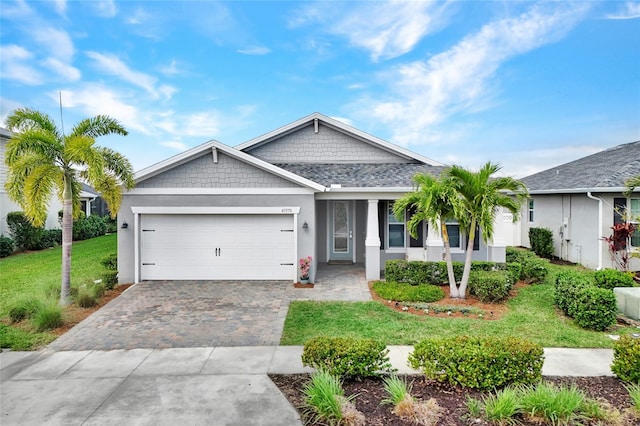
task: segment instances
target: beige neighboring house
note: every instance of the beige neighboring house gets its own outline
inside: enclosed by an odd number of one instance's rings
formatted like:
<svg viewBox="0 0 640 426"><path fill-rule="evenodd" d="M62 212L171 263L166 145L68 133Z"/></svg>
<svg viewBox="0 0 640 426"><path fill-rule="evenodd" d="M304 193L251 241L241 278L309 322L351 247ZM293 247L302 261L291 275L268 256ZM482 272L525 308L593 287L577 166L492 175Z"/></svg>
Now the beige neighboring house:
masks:
<svg viewBox="0 0 640 426"><path fill-rule="evenodd" d="M528 232L531 227L549 228L553 232L555 255L563 259L580 264L592 269L614 268L606 243L601 238L612 234L611 228L614 224L629 219L633 221L640 217L640 187L629 196L624 195L626 181L633 176L640 175L640 141L619 145L592 155L545 170L522 179L529 191L530 197L528 204L523 211L523 218L517 225L521 232L521 244L530 248ZM630 242L630 250L640 253L640 232L636 232ZM640 259L635 259L630 263L631 270L640 270ZM622 217L618 211L628 211L630 218Z"/></svg>
<svg viewBox="0 0 640 426"><path fill-rule="evenodd" d="M12 132L4 128L0 127L0 235L9 236L6 218L9 212L20 211L21 207L10 199L5 188L5 183L7 178L8 168L5 163L5 155L6 145L12 136ZM60 224L58 218L58 213L62 208L62 203L59 199L56 194L52 194L51 200L49 205L45 228L49 229L54 228L60 228ZM83 189L81 193L81 197L82 205L87 215L91 214L91 206L98 196L92 188L83 184Z"/></svg>

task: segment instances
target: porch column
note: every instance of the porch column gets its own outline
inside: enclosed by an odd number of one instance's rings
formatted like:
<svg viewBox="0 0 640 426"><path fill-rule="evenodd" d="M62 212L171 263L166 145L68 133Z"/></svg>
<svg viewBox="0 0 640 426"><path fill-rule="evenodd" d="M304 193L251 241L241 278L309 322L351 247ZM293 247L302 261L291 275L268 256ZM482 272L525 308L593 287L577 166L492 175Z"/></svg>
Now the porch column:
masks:
<svg viewBox="0 0 640 426"><path fill-rule="evenodd" d="M430 223L428 223L428 233L426 243L427 252L426 255L426 261L443 261L444 245L439 226L434 226Z"/></svg>
<svg viewBox="0 0 640 426"><path fill-rule="evenodd" d="M378 200L368 200L367 223L367 229L365 242L366 252L365 264L366 266L366 280L380 280L380 244L379 229L378 206Z"/></svg>

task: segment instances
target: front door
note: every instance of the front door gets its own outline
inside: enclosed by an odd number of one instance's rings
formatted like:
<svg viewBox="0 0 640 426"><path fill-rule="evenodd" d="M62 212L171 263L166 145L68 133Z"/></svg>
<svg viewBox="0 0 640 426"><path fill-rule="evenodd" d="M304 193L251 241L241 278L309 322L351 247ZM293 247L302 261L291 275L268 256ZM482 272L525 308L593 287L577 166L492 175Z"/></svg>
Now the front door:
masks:
<svg viewBox="0 0 640 426"><path fill-rule="evenodd" d="M352 205L351 201L332 201L331 206L330 240L329 260L346 260L353 261L353 228Z"/></svg>

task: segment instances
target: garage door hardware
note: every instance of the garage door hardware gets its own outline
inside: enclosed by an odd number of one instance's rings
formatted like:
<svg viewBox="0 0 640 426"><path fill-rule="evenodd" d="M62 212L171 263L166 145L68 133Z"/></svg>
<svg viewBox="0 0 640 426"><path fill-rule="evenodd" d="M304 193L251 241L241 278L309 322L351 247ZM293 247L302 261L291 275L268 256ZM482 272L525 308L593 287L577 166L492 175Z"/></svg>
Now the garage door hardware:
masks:
<svg viewBox="0 0 640 426"><path fill-rule="evenodd" d="M142 265L149 265L153 266L156 264L154 263L142 263Z"/></svg>
<svg viewBox="0 0 640 426"><path fill-rule="evenodd" d="M144 229L141 231L146 232L155 232L155 229Z"/></svg>
<svg viewBox="0 0 640 426"><path fill-rule="evenodd" d="M291 229L282 229L279 231L284 232L292 232L295 230Z"/></svg>
<svg viewBox="0 0 640 426"><path fill-rule="evenodd" d="M221 254L221 248L216 248L215 251L215 256L220 256Z"/></svg>
<svg viewBox="0 0 640 426"><path fill-rule="evenodd" d="M281 266L292 266L295 264L293 263L280 263Z"/></svg>

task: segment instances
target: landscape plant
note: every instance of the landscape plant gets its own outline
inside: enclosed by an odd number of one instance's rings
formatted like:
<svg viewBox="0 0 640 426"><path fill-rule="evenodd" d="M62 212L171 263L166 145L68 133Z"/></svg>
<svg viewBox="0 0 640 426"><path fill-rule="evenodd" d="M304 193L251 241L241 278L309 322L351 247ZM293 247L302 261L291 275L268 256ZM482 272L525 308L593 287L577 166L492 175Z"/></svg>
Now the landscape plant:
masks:
<svg viewBox="0 0 640 426"><path fill-rule="evenodd" d="M554 252L553 239L553 232L547 228L543 228L531 227L528 232L529 239L532 251L538 256L542 258L551 258Z"/></svg>
<svg viewBox="0 0 640 426"><path fill-rule="evenodd" d="M37 331L45 331L54 329L64 325L64 315L63 308L58 304L52 301L46 303L34 313L32 320Z"/></svg>
<svg viewBox="0 0 640 426"><path fill-rule="evenodd" d="M486 242L493 238L495 220L499 208L505 208L513 214L513 221L517 221L522 203L527 198L528 194L526 187L521 181L508 177L491 177L496 173L501 170L501 166L487 162L479 171L473 172L459 166L455 165L446 174L452 178L453 185L460 196L463 204L462 208L456 212L461 231L467 235L467 245L464 269L459 289L459 297L464 298L469 279L475 236L475 231L479 226L482 238Z"/></svg>
<svg viewBox="0 0 640 426"><path fill-rule="evenodd" d="M628 392L632 402L635 411L640 417L640 384L634 384L632 383L625 386Z"/></svg>
<svg viewBox="0 0 640 426"><path fill-rule="evenodd" d="M438 286L428 284L414 285L409 284L383 281L375 281L372 286L375 293L380 297L386 300L402 302L434 302L443 299L445 295L444 291Z"/></svg>
<svg viewBox="0 0 640 426"><path fill-rule="evenodd" d="M483 398L483 406L486 419L494 424L501 425L508 425L517 424L515 416L521 413L520 397L518 389L510 386L508 386L494 393L491 393Z"/></svg>
<svg viewBox="0 0 640 426"><path fill-rule="evenodd" d="M428 426L436 425L442 416L444 410L438 404L436 400L432 398L424 402L416 400L411 393L412 385L407 383L405 379L402 379L395 375L392 375L384 378L384 389L389 396L381 401L382 404L390 404L394 407L392 412L402 419L406 420L419 425Z"/></svg>
<svg viewBox="0 0 640 426"><path fill-rule="evenodd" d="M611 368L612 372L620 379L630 383L640 384L640 338L634 337L630 335L623 335L614 343L613 354L613 360Z"/></svg>
<svg viewBox="0 0 640 426"><path fill-rule="evenodd" d="M500 301L507 297L512 286L508 272L496 270L497 271L472 271L470 275L469 288L470 293L478 297L481 302L488 303Z"/></svg>
<svg viewBox="0 0 640 426"><path fill-rule="evenodd" d="M72 217L80 214L80 202L81 180L88 182L101 194L113 215L119 210L123 188L130 189L134 186L132 166L125 157L113 150L95 145L95 138L112 134L126 135L127 131L114 119L104 115L100 115L82 120L73 126L69 134L65 135L48 115L32 109L21 108L10 113L6 120L7 128L15 133L6 145L5 160L8 170L5 188L10 198L19 205L34 226L42 226L46 218L49 199L56 192L63 202L62 229L62 263L60 305L68 305L71 276Z"/></svg>
<svg viewBox="0 0 640 426"><path fill-rule="evenodd" d="M636 230L636 225L630 222L624 222L613 225L611 228L613 232L609 237L601 237L607 243L608 249L612 262L616 265L618 269L625 272L629 270L629 264L631 256L627 246L629 240Z"/></svg>
<svg viewBox="0 0 640 426"><path fill-rule="evenodd" d="M9 319L14 323L31 318L40 310L44 307L45 303L44 299L35 295L24 295L19 299L14 301L9 309Z"/></svg>
<svg viewBox="0 0 640 426"><path fill-rule="evenodd" d="M356 410L352 402L354 396L346 397L339 378L323 370L318 370L312 374L310 381L303 388L305 413L307 413L313 422L331 425L351 425L355 426L364 425L364 416Z"/></svg>
<svg viewBox="0 0 640 426"><path fill-rule="evenodd" d="M15 245L13 239L9 237L3 236L5 235L0 235L0 258L7 257L14 253L15 247Z"/></svg>
<svg viewBox="0 0 640 426"><path fill-rule="evenodd" d="M596 271L594 274L595 283L598 287L606 289L612 289L616 287L633 287L635 284L632 273L631 273L608 268Z"/></svg>
<svg viewBox="0 0 640 426"><path fill-rule="evenodd" d="M583 393L574 386L561 386L557 387L550 383L546 382L542 382L534 386L529 387L524 390L521 399L522 408L529 418L536 419L544 424L555 425L567 425L574 424L584 406L586 399Z"/></svg>

